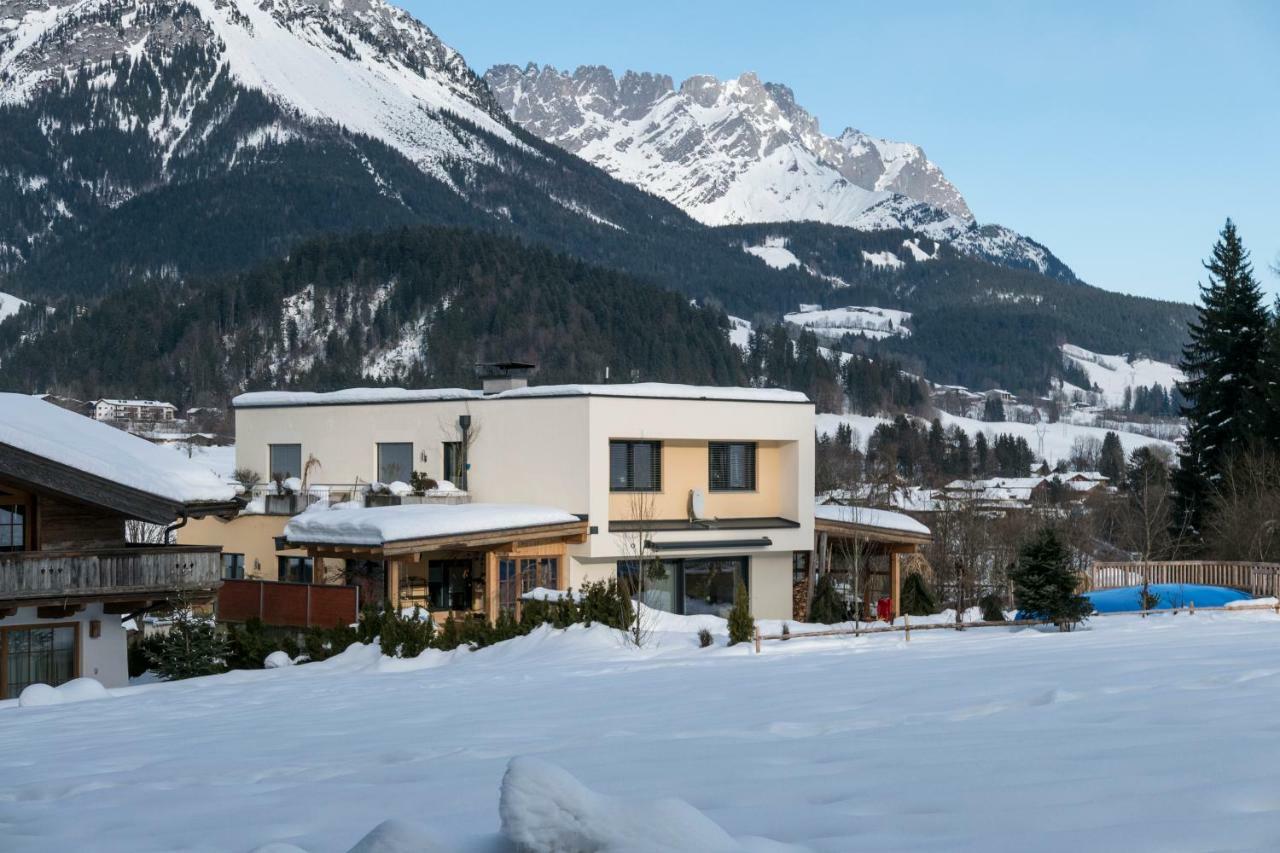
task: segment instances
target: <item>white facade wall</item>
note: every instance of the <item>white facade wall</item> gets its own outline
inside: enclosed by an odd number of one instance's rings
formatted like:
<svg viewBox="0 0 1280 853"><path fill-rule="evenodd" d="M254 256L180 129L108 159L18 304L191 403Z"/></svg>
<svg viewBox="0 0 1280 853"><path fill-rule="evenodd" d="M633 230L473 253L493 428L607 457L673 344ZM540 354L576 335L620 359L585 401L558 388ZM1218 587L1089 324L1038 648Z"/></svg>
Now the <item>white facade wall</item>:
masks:
<svg viewBox="0 0 1280 853"><path fill-rule="evenodd" d="M79 626L80 658L78 672L80 676L94 678L107 687L119 687L128 685L128 670L126 636L119 614L104 614L102 603L90 603L79 613L64 618L40 620L35 607L19 608L13 616L0 618L0 629L15 627L37 627L76 622ZM91 638L89 622L99 619L101 627L99 638Z"/></svg>

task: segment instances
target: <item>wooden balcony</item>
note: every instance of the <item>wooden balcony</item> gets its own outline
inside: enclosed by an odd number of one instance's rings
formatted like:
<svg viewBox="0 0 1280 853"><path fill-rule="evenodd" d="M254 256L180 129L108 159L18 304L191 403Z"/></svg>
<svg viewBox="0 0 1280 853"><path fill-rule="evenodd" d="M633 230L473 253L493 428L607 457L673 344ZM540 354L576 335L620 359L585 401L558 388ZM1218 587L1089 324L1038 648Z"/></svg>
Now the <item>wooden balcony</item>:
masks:
<svg viewBox="0 0 1280 853"><path fill-rule="evenodd" d="M220 547L145 547L96 550L56 551L31 551L0 554L0 604L22 605L79 599L122 601L160 600L183 591L205 598L220 585L222 572Z"/></svg>

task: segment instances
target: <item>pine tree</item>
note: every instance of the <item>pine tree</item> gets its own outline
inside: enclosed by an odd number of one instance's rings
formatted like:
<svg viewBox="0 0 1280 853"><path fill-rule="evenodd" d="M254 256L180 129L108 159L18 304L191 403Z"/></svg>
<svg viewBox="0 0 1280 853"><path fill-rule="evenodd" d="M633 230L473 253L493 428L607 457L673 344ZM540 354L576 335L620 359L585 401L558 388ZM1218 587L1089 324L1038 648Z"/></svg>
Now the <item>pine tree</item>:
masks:
<svg viewBox="0 0 1280 853"><path fill-rule="evenodd" d="M1062 631L1068 631L1086 618L1093 609L1088 599L1076 593L1078 576L1071 566L1068 548L1058 533L1051 528L1044 528L1020 550L1018 560L1009 575L1014 586L1015 598L1021 612L1056 623Z"/></svg>
<svg viewBox="0 0 1280 853"><path fill-rule="evenodd" d="M979 431L975 439L974 449L976 460L976 473L979 478L987 476L991 469L990 453L987 439L985 433Z"/></svg>
<svg viewBox="0 0 1280 853"><path fill-rule="evenodd" d="M1126 472L1126 457L1118 435L1114 432L1108 431L1105 435L1102 445L1098 469L1099 473L1107 477L1111 484L1117 485L1124 479Z"/></svg>
<svg viewBox="0 0 1280 853"><path fill-rule="evenodd" d="M834 584L831 574L827 572L819 576L815 585L813 599L808 616L810 622L821 624L834 624L845 620L845 604Z"/></svg>
<svg viewBox="0 0 1280 853"><path fill-rule="evenodd" d="M1185 347L1181 366L1188 378L1177 386L1187 401L1181 412L1188 418L1189 428L1175 480L1179 508L1173 524L1198 539L1208 497L1226 462L1263 432L1258 390L1262 380L1260 367L1266 347L1269 320L1260 288L1234 224L1228 219L1207 263L1208 282L1201 287L1202 305L1198 307L1198 319L1189 326L1191 342Z"/></svg>
<svg viewBox="0 0 1280 853"><path fill-rule="evenodd" d="M1261 408L1260 428L1261 438L1273 451L1280 452L1280 297L1278 297L1272 309L1255 397Z"/></svg>
<svg viewBox="0 0 1280 853"><path fill-rule="evenodd" d="M740 643L751 642L754 636L755 625L750 610L748 594L744 584L739 584L736 589L734 604L728 616L729 645Z"/></svg>
<svg viewBox="0 0 1280 853"><path fill-rule="evenodd" d="M919 572L910 572L903 581L901 589L901 604L903 612L913 616L926 616L938 612L937 604Z"/></svg>
<svg viewBox="0 0 1280 853"><path fill-rule="evenodd" d="M169 630L146 655L157 676L164 680L176 680L218 673L227 670L226 661L230 652L228 642L218 632L212 619L194 614L188 605L175 608Z"/></svg>

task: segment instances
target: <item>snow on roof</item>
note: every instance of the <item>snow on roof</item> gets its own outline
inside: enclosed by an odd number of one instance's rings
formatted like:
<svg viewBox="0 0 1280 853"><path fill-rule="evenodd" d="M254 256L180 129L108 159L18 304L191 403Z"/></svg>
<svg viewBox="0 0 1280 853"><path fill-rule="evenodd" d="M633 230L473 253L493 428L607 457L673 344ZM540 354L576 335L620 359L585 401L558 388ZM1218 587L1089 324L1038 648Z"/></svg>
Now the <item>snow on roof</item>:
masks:
<svg viewBox="0 0 1280 853"><path fill-rule="evenodd" d="M532 386L504 391L488 397L492 399L506 399L528 397L563 396L589 396L720 400L766 402L805 403L810 402L804 393L773 388L702 386L650 382L646 383L616 384L577 384Z"/></svg>
<svg viewBox="0 0 1280 853"><path fill-rule="evenodd" d="M904 514L887 510L848 506L827 505L815 507L815 518L825 520L927 536L932 534L930 529L914 519Z"/></svg>
<svg viewBox="0 0 1280 853"><path fill-rule="evenodd" d="M224 502L235 498L235 489L206 467L192 462L168 449L63 408L23 394L0 393L0 442L58 463L148 494L179 503Z"/></svg>
<svg viewBox="0 0 1280 853"><path fill-rule="evenodd" d="M464 400L483 398L482 392L458 388L426 389L410 389L384 387L352 388L329 392L309 392L269 391L242 393L231 401L234 408L319 405L337 405Z"/></svg>
<svg viewBox="0 0 1280 853"><path fill-rule="evenodd" d="M578 522L578 516L556 508L532 505L485 503L466 504L427 504L309 511L293 517L285 527L285 535L291 543L363 545L376 546L399 541Z"/></svg>
<svg viewBox="0 0 1280 853"><path fill-rule="evenodd" d="M94 403L102 403L119 406L139 406L150 407L155 406L173 408L177 409L173 404L162 401L152 400L143 400L121 399L101 398Z"/></svg>
<svg viewBox="0 0 1280 853"><path fill-rule="evenodd" d="M481 391L456 388L431 389L371 388L354 388L331 392L297 392L277 391L251 392L239 395L232 400L234 408L246 408L319 405L334 405L528 398L538 397L589 396L797 403L809 403L805 393L772 388L701 386L661 383L633 383L629 384L575 384L532 386L488 394Z"/></svg>

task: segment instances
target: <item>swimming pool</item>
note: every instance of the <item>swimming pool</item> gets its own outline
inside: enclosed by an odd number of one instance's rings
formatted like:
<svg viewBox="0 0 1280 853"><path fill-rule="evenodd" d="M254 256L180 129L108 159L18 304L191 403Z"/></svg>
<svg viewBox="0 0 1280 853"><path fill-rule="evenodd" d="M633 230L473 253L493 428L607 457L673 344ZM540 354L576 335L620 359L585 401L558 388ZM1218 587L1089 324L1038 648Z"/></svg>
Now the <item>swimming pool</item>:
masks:
<svg viewBox="0 0 1280 853"><path fill-rule="evenodd" d="M1156 609L1183 608L1193 602L1200 607L1222 606L1230 602L1249 599L1251 595L1232 588L1192 584L1152 584L1148 590L1160 599ZM1141 610L1141 585L1122 588L1094 591L1085 593L1099 613L1134 611Z"/></svg>

